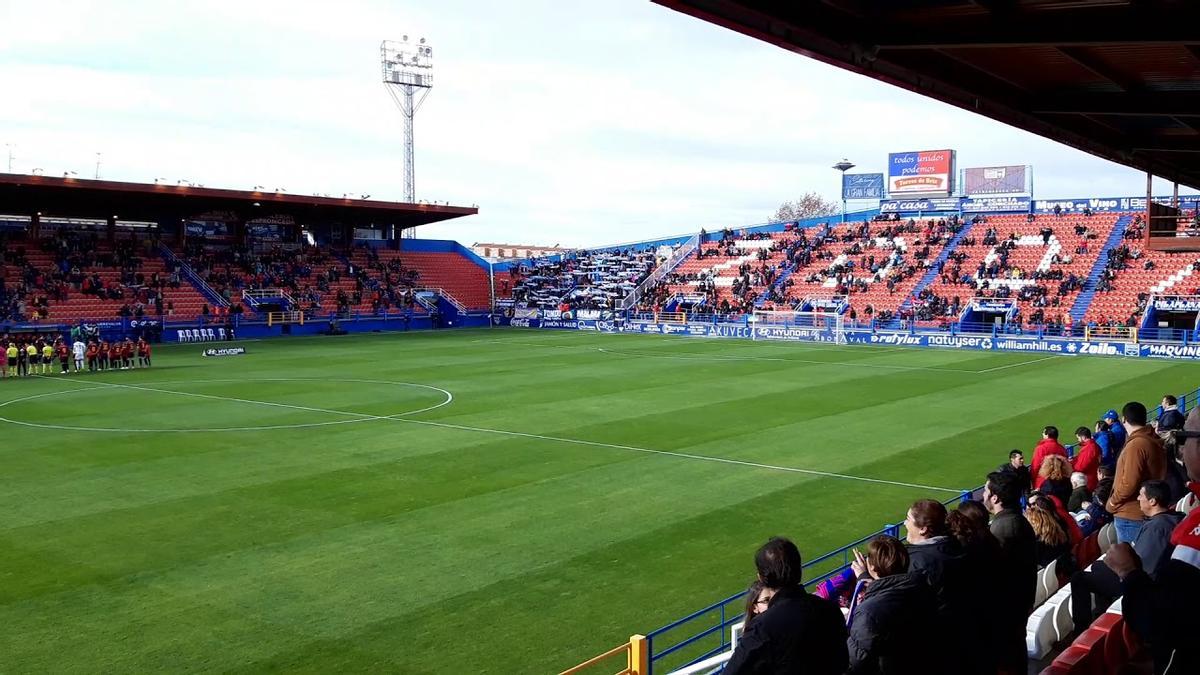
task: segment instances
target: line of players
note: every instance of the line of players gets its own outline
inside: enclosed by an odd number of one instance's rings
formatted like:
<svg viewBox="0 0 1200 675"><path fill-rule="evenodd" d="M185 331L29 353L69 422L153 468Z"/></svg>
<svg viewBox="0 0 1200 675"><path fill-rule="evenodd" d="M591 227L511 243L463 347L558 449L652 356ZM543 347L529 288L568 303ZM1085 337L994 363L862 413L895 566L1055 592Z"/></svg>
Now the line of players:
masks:
<svg viewBox="0 0 1200 675"><path fill-rule="evenodd" d="M85 366L88 372L151 367L151 347L144 338L139 338L136 343L128 338L111 342L93 340L87 343L77 339L70 347L61 337L52 342L39 338L35 341L9 341L5 350L5 358L0 360L0 378L17 377L27 377L39 374L64 374L84 372ZM55 370L54 362L57 357L61 370ZM73 357L74 371L70 370Z"/></svg>

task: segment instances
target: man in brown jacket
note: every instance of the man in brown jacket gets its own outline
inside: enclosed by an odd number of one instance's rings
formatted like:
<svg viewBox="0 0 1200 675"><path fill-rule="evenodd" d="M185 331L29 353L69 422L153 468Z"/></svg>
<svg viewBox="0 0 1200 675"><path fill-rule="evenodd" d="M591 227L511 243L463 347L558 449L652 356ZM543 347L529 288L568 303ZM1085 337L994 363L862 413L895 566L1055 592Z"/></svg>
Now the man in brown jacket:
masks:
<svg viewBox="0 0 1200 675"><path fill-rule="evenodd" d="M1162 480L1166 474L1166 456L1161 440L1151 427L1147 426L1147 411L1144 405L1138 402L1129 402L1122 409L1122 422L1128 433L1125 445L1118 459L1112 492L1105 506L1107 511L1113 515L1118 542L1131 543L1135 540L1143 522L1143 514L1137 500L1139 488L1146 480Z"/></svg>

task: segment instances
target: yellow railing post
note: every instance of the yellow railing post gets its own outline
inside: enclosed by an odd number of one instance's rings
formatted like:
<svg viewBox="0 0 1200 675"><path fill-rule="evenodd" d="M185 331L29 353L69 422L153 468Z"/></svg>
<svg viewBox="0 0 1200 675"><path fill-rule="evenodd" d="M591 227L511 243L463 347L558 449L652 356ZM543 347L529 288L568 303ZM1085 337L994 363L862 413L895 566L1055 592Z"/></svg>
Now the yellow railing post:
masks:
<svg viewBox="0 0 1200 675"><path fill-rule="evenodd" d="M629 650L629 671L631 675L648 675L650 671L649 641L644 635L636 634L630 637Z"/></svg>
<svg viewBox="0 0 1200 675"><path fill-rule="evenodd" d="M1090 342L1091 336L1091 327L1089 326L1085 326L1085 333L1084 338L1085 342Z"/></svg>
<svg viewBox="0 0 1200 675"><path fill-rule="evenodd" d="M1130 330L1131 338L1134 343L1138 343L1138 328L1133 326Z"/></svg>
<svg viewBox="0 0 1200 675"><path fill-rule="evenodd" d="M687 322L687 314L688 313L684 312L681 314L682 318L682 322L686 324Z"/></svg>
<svg viewBox="0 0 1200 675"><path fill-rule="evenodd" d="M273 324L273 319L274 313L272 312L268 312L268 327L271 327Z"/></svg>
<svg viewBox="0 0 1200 675"><path fill-rule="evenodd" d="M300 312L299 315L299 323L302 327L304 325L305 317L305 316L304 312Z"/></svg>

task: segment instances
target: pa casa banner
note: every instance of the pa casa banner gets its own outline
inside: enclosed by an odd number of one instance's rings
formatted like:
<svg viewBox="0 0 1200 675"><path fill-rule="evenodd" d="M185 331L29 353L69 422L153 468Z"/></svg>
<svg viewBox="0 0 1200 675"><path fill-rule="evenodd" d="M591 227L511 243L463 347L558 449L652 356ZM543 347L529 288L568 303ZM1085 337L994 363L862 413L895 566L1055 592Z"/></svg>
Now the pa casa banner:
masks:
<svg viewBox="0 0 1200 675"><path fill-rule="evenodd" d="M884 201L880 203L880 213L920 213L943 212L959 212L962 199L956 198L940 198L938 199L916 199Z"/></svg>
<svg viewBox="0 0 1200 675"><path fill-rule="evenodd" d="M953 190L953 177L955 169L955 152L951 150L933 150L893 153L888 155L888 194L893 197L897 195L915 195L948 196Z"/></svg>

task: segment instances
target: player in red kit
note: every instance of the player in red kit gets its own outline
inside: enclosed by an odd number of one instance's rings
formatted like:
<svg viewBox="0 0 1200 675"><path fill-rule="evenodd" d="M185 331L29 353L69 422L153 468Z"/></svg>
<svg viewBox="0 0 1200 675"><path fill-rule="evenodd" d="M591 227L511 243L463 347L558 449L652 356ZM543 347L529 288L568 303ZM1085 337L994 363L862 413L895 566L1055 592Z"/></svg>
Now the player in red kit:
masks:
<svg viewBox="0 0 1200 675"><path fill-rule="evenodd" d="M150 367L151 363L151 349L149 344L144 338L140 338L137 344L137 350L139 366L144 367Z"/></svg>

